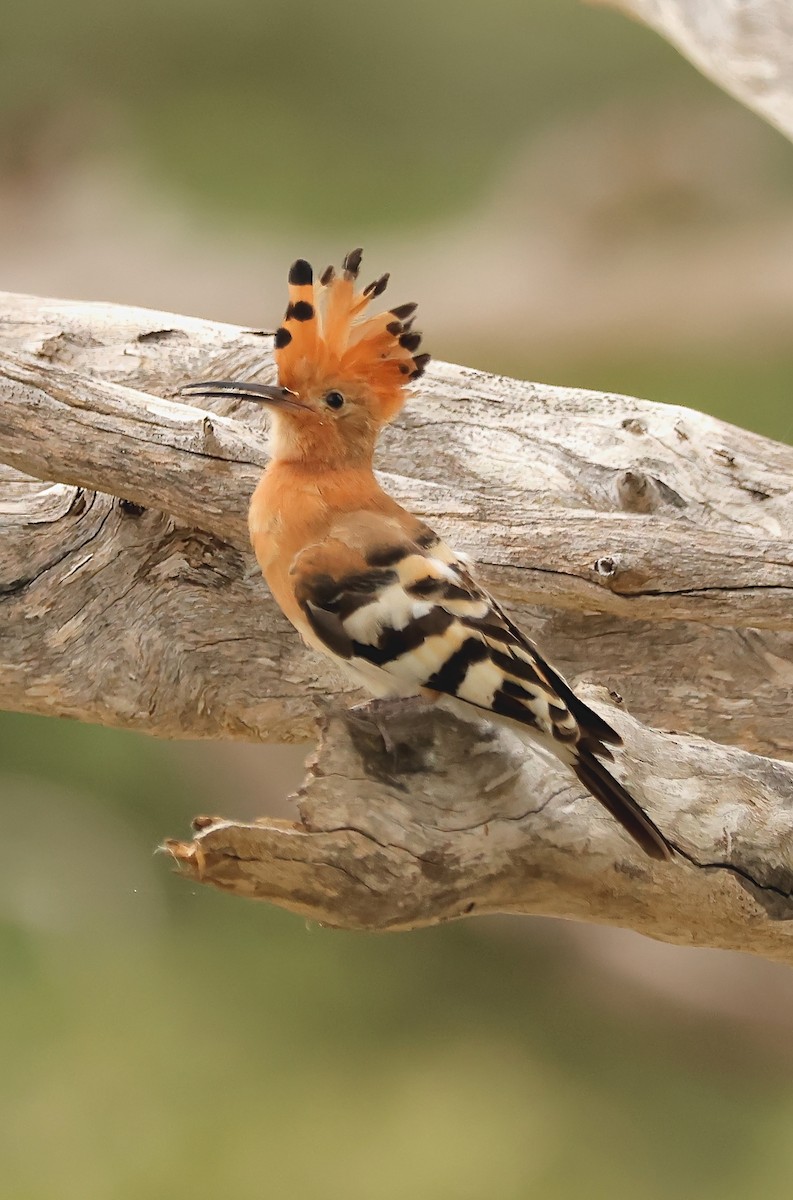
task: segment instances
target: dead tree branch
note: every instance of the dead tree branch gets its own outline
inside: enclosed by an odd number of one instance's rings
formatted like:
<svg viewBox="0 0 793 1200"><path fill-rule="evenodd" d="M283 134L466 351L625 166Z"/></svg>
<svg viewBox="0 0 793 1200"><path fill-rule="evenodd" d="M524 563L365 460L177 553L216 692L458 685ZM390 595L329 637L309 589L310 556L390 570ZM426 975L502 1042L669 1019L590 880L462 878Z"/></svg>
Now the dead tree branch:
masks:
<svg viewBox="0 0 793 1200"><path fill-rule="evenodd" d="M619 9L649 25L670 42L704 74L793 140L793 8L787 0L679 0L594 0Z"/></svg>
<svg viewBox="0 0 793 1200"><path fill-rule="evenodd" d="M782 760L793 756L789 693L793 682L793 449L686 410L631 399L529 384L437 363L417 399L385 439L381 459L389 488L479 563L482 576L567 673L622 692L626 707L608 710L627 742L619 770L681 854L671 866L650 865L565 774L488 729L414 711L388 717L389 750L372 718L355 714L331 719L302 796L300 822L203 823L194 843L171 844L185 871L242 894L257 895L335 925L406 929L475 911L535 912L625 924L667 940L729 946L792 961L793 768ZM7 295L0 298L0 517L0 700L5 707L125 726L164 736L297 740L311 738L318 699L340 691L331 669L303 648L271 602L247 548L244 509L265 457L260 411L219 402L209 413L179 402L177 389L190 378L269 373L271 340L266 334L167 314Z"/></svg>
<svg viewBox="0 0 793 1200"><path fill-rule="evenodd" d="M623 760L633 789L679 850L670 865L652 864L564 773L536 759L526 759L523 747L483 723L469 726L443 715L428 721L426 711L390 717L386 748L377 721L352 712L331 718L298 802L300 822L263 820L247 825L216 818L197 818L194 842L166 844L189 877L247 897L264 899L329 925L366 929L408 929L476 913L531 913L627 926L665 941L743 950L793 963L793 766L688 737L654 732L598 701L597 689L585 689L586 698L605 711L624 737L628 751Z"/></svg>

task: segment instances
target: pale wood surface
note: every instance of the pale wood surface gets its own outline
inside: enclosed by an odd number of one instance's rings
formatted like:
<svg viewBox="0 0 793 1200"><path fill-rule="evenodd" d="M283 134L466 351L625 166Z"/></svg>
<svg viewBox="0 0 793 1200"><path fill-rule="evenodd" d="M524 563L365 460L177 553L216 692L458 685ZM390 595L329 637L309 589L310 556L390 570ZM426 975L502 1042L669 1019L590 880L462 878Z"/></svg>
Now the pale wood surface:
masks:
<svg viewBox="0 0 793 1200"><path fill-rule="evenodd" d="M793 140L793 6L789 0L591 0L617 8L651 26L686 56L701 72Z"/></svg>
<svg viewBox="0 0 793 1200"><path fill-rule="evenodd" d="M627 739L617 769L681 853L669 867L649 863L569 777L499 734L420 711L333 718L301 803L302 820L242 826L224 821L173 847L186 872L243 894L254 894L336 925L404 929L473 911L537 912L624 924L668 940L741 948L783 959L791 957L793 776L790 702L793 679L793 450L688 410L490 376L435 363L410 407L384 440L380 461L388 488L480 564L480 574L564 671L620 692L625 702L608 712ZM0 462L0 628L0 701L7 707L126 726L165 736L300 740L311 738L319 704L342 689L331 668L303 647L272 604L246 545L245 505L266 456L262 411L219 402L212 414L178 402L178 387L189 379L271 374L270 337L169 314L7 295L0 298ZM595 703L616 704L600 689Z"/></svg>
<svg viewBox="0 0 793 1200"><path fill-rule="evenodd" d="M325 665L302 649L258 580L245 533L245 505L266 457L261 410L218 403L212 416L172 400L185 380L250 372L269 361L270 339L225 326L142 310L7 297L0 299L0 368L4 373L0 458L21 470L71 484L13 501L3 534L4 616L5 703L21 709L53 711L46 680L51 666L55 708L85 719L132 725L170 736L308 737L313 719L312 692L325 695L339 687ZM479 563L479 572L566 671L619 689L633 714L648 723L730 741L761 753L793 756L788 704L793 677L793 498L793 450L685 409L504 379L437 363L402 419L386 433L380 459L387 487ZM93 659L101 648L103 661L126 662L124 696L90 684L90 672L70 667ZM31 603L40 611L33 647L26 652L18 634ZM146 508L143 514L86 492L98 487ZM162 691L162 674L173 667L170 696ZM189 672L171 662L171 655L189 656Z"/></svg>
<svg viewBox="0 0 793 1200"><path fill-rule="evenodd" d="M319 753L299 797L300 822L267 820L244 824L199 817L195 841L165 844L188 876L243 896L267 900L329 925L369 929L408 929L468 915L495 912L540 914L626 926L671 943L738 949L793 963L793 766L679 735L658 734L606 705L596 689L583 689L587 700L606 712L624 738L627 750L620 758L633 789L679 851L670 865L650 862L563 770L532 757L511 738L482 723L466 725L442 714L428 721L426 711L407 711L376 720L356 713L330 717Z"/></svg>

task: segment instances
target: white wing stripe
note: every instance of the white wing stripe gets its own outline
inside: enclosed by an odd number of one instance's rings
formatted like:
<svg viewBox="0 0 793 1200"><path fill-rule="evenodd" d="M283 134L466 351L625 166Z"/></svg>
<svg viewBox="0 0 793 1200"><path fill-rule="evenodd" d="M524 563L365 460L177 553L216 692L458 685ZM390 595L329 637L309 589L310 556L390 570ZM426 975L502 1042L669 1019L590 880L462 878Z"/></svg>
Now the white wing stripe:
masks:
<svg viewBox="0 0 793 1200"><path fill-rule="evenodd" d="M384 628L400 631L406 628L411 622L429 614L433 607L432 603L408 596L401 584L397 582L383 589L380 593L373 597L372 602L359 608L343 620L344 630L352 640L365 645L376 645Z"/></svg>
<svg viewBox="0 0 793 1200"><path fill-rule="evenodd" d="M463 680L456 690L457 697L482 708L488 709L492 707L494 697L503 682L503 674L490 659L486 659L470 665Z"/></svg>

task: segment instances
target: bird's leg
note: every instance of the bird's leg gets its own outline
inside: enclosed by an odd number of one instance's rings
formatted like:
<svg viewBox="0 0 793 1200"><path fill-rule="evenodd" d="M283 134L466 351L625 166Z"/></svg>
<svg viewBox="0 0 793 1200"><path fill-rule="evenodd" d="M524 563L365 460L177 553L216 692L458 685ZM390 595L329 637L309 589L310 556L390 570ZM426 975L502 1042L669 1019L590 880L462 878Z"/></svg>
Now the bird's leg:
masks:
<svg viewBox="0 0 793 1200"><path fill-rule="evenodd" d="M390 734L386 723L389 718L394 718L427 706L425 697L413 695L375 698L355 705L347 710L351 717L362 724L375 726L379 733L386 753L395 756L397 746Z"/></svg>

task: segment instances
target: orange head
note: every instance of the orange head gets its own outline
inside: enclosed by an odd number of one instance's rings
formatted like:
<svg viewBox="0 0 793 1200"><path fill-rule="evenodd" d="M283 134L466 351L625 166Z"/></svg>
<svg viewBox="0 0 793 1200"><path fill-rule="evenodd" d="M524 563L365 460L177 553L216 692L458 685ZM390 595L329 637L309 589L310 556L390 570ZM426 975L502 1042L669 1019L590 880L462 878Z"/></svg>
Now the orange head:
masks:
<svg viewBox="0 0 793 1200"><path fill-rule="evenodd" d="M289 301L284 320L274 336L279 388L228 382L190 385L186 390L195 395L233 395L270 403L275 419L273 458L328 466L347 465L370 458L380 429L395 417L405 403L407 387L423 373L430 356L416 353L422 336L412 329L416 304L405 304L376 315L366 315L371 301L383 294L389 278L386 274L360 290L356 286L363 251L356 249L346 256L339 274L329 266L316 286L311 265L303 259L296 260L289 271Z"/></svg>

